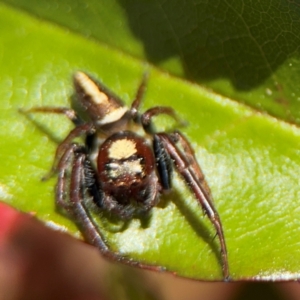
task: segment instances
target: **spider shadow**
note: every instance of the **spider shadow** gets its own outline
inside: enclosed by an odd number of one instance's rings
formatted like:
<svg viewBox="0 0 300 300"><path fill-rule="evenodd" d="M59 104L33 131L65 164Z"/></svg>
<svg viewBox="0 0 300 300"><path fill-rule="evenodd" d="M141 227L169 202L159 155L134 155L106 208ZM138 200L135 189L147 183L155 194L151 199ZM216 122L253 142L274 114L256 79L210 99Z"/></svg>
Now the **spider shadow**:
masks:
<svg viewBox="0 0 300 300"><path fill-rule="evenodd" d="M211 233L205 224L199 218L199 211L196 212L186 204L186 202L181 193L174 189L171 194L172 202L174 203L182 215L184 216L191 227L201 239L207 243L220 263L222 264L222 258L219 244L216 242L215 235L212 237ZM201 210L200 204L198 209Z"/></svg>
<svg viewBox="0 0 300 300"><path fill-rule="evenodd" d="M49 126L47 126L43 125L43 123L38 121L32 116L36 114L36 113L27 112L22 110L23 109L19 109L19 113L20 113L26 117L36 128L46 136L53 142L57 144L60 144L62 140L57 136L54 134L53 130L50 129Z"/></svg>
<svg viewBox="0 0 300 300"><path fill-rule="evenodd" d="M172 201L183 216L184 216L191 227L201 239L207 243L220 263L222 263L222 260L220 248L215 238L216 236L212 237L211 232L203 222L199 218L199 211L196 212L191 208L187 205L181 193L174 189L174 190L166 195L161 195L161 199L159 203L156 207L163 209ZM107 212L100 211L103 217L101 222L104 222L104 226L111 232L122 232L129 228L130 224L134 218L140 221L140 226L144 229L151 227L151 220L153 216L151 211L145 214L137 216L130 220L121 220L116 216ZM201 209L199 205L199 210Z"/></svg>
<svg viewBox="0 0 300 300"><path fill-rule="evenodd" d="M215 1L188 1L184 4L177 5L172 1L158 1L118 0L118 4L122 7L132 34L142 43L147 60L151 64L158 65L171 59L176 58L181 65L185 76L192 81L206 84L211 81L226 79L239 91L249 91L260 86L264 82L292 55L299 52L298 42L294 42L298 32L297 26L291 26L292 18L287 22L278 23L282 18L283 11L287 8L284 1L278 1L279 3L268 8L268 13L264 14L263 22L257 22L257 18L248 16L259 16L264 12L258 5L248 5L246 11L243 5L230 5L225 1L218 1L217 5ZM288 45L278 56L279 45ZM299 14L299 5L294 5L295 13ZM178 74L173 67L167 67L169 71ZM274 37L274 30L277 34L275 39L269 38L266 44L266 37Z"/></svg>

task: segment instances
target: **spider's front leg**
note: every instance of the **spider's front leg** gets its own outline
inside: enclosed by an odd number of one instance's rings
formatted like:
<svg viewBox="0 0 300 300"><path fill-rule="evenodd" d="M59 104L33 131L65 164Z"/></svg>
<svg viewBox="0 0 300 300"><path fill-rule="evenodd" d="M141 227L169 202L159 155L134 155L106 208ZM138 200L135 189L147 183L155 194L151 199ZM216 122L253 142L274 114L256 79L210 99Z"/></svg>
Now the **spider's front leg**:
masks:
<svg viewBox="0 0 300 300"><path fill-rule="evenodd" d="M73 109L68 108L64 107L34 107L27 110L20 110L20 112L25 114L36 113L44 113L59 114L64 115L76 126L68 135L59 145L56 150L55 157L53 164L50 171L47 175L43 177L43 181L49 179L59 168L59 164L63 156L67 154L76 144L72 144L73 140L78 137L86 135L87 136L91 136L95 132L95 128L94 124L90 123L84 122Z"/></svg>
<svg viewBox="0 0 300 300"><path fill-rule="evenodd" d="M213 204L212 197L210 193L210 190L206 182L202 171L195 158L193 149L184 136L179 132L177 131L171 134L161 133L155 134L155 138L161 142L165 150L174 162L175 167L195 196L198 202L214 226L220 241L221 252L223 265L222 266L224 279L229 281L229 271L227 251L223 229L220 218ZM176 145L179 144L180 148Z"/></svg>
<svg viewBox="0 0 300 300"><path fill-rule="evenodd" d="M103 256L114 262L121 262L131 266L139 267L145 269L156 271L164 271L164 267L146 264L133 260L118 253L112 251L107 244L99 228L93 219L86 204L86 198L92 196L94 201L98 201L94 198L106 197L102 191L98 189L97 179L94 171L91 166L87 156L85 147L73 143L69 145L59 161L58 166L59 175L56 190L56 203L59 208L63 208L71 219L76 223L86 241L98 248ZM87 195L89 191L92 195Z"/></svg>

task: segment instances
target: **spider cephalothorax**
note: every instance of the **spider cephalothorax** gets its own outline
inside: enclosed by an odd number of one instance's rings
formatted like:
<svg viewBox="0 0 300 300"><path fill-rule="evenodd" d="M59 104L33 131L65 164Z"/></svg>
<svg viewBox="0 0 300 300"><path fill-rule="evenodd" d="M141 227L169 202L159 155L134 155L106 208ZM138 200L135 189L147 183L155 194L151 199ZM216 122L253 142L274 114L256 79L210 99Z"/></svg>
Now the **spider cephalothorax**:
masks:
<svg viewBox="0 0 300 300"><path fill-rule="evenodd" d="M142 114L138 113L145 85L143 81L130 108L126 107L118 97L114 95L102 85L83 72L77 72L74 76L74 83L76 91L77 101L85 117L81 118L75 110L68 108L42 107L30 109L29 112L44 112L65 114L76 126L58 147L56 154L53 170L58 173L58 181L56 189L56 202L58 207L63 209L78 225L87 241L97 246L105 257L140 267L162 271L162 267L149 265L134 261L110 250L98 228L90 216L86 202L86 198L91 199L101 209L116 215L123 219L130 219L137 215L145 214L159 202L161 194L171 189L172 185L172 174L173 168L179 173L214 226L220 241L222 260L223 277L229 279L229 272L225 240L220 219L213 205L211 194L202 172L197 162L192 148L186 138L178 130L171 133L159 132L153 132L151 124L152 117L161 114L168 114L176 119L176 114L172 108L159 106L151 108ZM138 126L142 126L147 137L136 134L134 129ZM85 137L85 144L74 143L74 139L80 136Z"/></svg>

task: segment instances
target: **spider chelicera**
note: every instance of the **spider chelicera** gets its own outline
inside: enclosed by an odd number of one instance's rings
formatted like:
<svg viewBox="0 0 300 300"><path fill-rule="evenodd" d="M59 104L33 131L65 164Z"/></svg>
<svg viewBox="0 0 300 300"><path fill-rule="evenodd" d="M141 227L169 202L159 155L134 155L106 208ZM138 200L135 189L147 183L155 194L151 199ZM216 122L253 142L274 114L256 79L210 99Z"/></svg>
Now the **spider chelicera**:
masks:
<svg viewBox="0 0 300 300"><path fill-rule="evenodd" d="M75 127L60 144L57 149L52 171L58 173L58 182L56 188L56 203L59 208L64 210L67 214L79 227L85 239L90 243L98 247L103 255L113 261L117 261L147 269L158 270L164 270L159 266L148 265L128 258L119 253L113 252L106 243L102 234L90 215L89 210L86 204L86 199L91 198L99 209L112 213L126 220L150 211L160 200L160 195L172 188L172 167L179 173L214 226L220 242L223 275L226 281L229 277L229 271L226 245L221 222L218 214L213 204L211 194L202 172L196 160L193 149L186 138L178 130L171 133L159 132L154 132L151 125L153 117L163 113L169 115L177 120L176 113L172 108L159 106L153 107L140 115L139 110L145 86L145 79L141 83L135 99L130 108L126 107L119 98L114 95L101 84L82 72L77 72L74 76L74 83L78 104L85 113L87 120L82 119L74 109L59 107L35 107L26 112L38 112L64 114L74 123ZM135 133L137 124L144 129L145 136L141 136ZM85 137L85 144L74 143L74 139L81 136Z"/></svg>

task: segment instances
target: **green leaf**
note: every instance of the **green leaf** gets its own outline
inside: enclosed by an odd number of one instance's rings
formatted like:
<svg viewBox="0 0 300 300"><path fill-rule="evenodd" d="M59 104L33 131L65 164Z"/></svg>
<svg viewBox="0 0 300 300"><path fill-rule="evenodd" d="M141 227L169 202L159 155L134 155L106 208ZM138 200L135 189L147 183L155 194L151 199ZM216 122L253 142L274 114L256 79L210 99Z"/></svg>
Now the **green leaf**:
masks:
<svg viewBox="0 0 300 300"><path fill-rule="evenodd" d="M138 5L135 1L46 1L19 1L6 1L36 14L40 19L21 12L11 6L0 5L1 66L0 85L1 108L0 113L0 197L21 210L34 213L49 225L63 227L74 234L78 233L73 223L54 211L54 178L46 182L40 180L50 169L56 147L73 126L61 116L39 114L29 117L19 113L17 109L38 106L67 106L73 92L71 77L75 70L84 70L98 78L130 104L145 69L151 72L143 109L156 105L173 106L190 125L182 130L191 141L211 189L223 224L228 250L231 277L236 280L245 278L268 279L294 279L299 277L299 255L298 246L299 216L298 202L299 138L300 132L298 128L248 107L260 108L289 122L297 122L298 114L297 106L298 97L297 22L292 22L297 16L298 9L295 4L284 1L271 1L248 8L239 2L186 3L143 1ZM104 217L96 217L112 248L136 259L163 266L179 275L199 279L222 279L219 245L212 226L180 179L175 177L174 192L163 198L161 203L147 220L134 219L125 226L119 222L112 223ZM158 118L156 125L161 130L170 129L173 125L168 118ZM163 67L189 80L182 80L162 72ZM215 89L219 94L190 82L197 81ZM280 42L284 32L290 33ZM161 68L148 66L147 61Z"/></svg>

